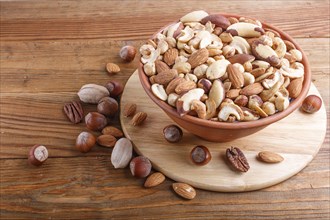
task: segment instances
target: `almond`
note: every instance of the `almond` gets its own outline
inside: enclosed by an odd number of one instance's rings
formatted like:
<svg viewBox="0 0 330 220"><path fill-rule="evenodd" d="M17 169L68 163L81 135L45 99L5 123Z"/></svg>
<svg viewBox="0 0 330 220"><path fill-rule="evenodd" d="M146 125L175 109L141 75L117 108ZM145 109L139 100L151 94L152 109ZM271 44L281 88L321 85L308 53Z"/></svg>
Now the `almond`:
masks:
<svg viewBox="0 0 330 220"><path fill-rule="evenodd" d="M232 87L236 89L237 89L241 88L244 84L244 78L243 74L238 68L231 64L230 63L227 67L227 71L229 80L232 82Z"/></svg>
<svg viewBox="0 0 330 220"><path fill-rule="evenodd" d="M197 86L195 82L188 80L186 80L182 82L176 86L175 91L179 95L189 91L190 90L196 88Z"/></svg>
<svg viewBox="0 0 330 220"><path fill-rule="evenodd" d="M116 74L116 73L120 72L120 67L116 64L112 63L108 63L106 66L106 71L107 69L108 73L112 74Z"/></svg>
<svg viewBox="0 0 330 220"><path fill-rule="evenodd" d="M266 72L266 69L261 67L258 68L254 69L251 71L251 74L256 78L262 75Z"/></svg>
<svg viewBox="0 0 330 220"><path fill-rule="evenodd" d="M226 98L234 99L238 97L240 93L241 89L230 89L230 90L226 92Z"/></svg>
<svg viewBox="0 0 330 220"><path fill-rule="evenodd" d="M131 123L133 126L137 126L142 124L145 120L147 117L147 113L143 112L139 112L135 114L131 121Z"/></svg>
<svg viewBox="0 0 330 220"><path fill-rule="evenodd" d="M165 63L159 60L156 60L155 63L156 72L159 73L164 72L162 71L168 70L170 69L168 65Z"/></svg>
<svg viewBox="0 0 330 220"><path fill-rule="evenodd" d="M173 79L177 76L178 76L177 70L173 69L168 69L170 70L166 70L161 72L154 76L154 82L162 85L166 85L167 84Z"/></svg>
<svg viewBox="0 0 330 220"><path fill-rule="evenodd" d="M196 194L196 193L195 189L191 186L185 183L173 183L172 186L173 190L180 196L186 199L192 200L191 199L195 198Z"/></svg>
<svg viewBox="0 0 330 220"><path fill-rule="evenodd" d="M263 152L259 152L258 157L261 161L268 163L278 163L284 160L284 158L280 155L276 153L268 151L261 151Z"/></svg>
<svg viewBox="0 0 330 220"><path fill-rule="evenodd" d="M126 117L129 117L135 114L137 106L136 104L131 103L127 103L124 107L123 111L123 115Z"/></svg>
<svg viewBox="0 0 330 220"><path fill-rule="evenodd" d="M112 126L108 126L102 129L102 134L107 135L111 135L117 138L119 138L123 137L123 132L117 128Z"/></svg>
<svg viewBox="0 0 330 220"><path fill-rule="evenodd" d="M115 137L109 134L104 134L97 137L97 138L96 142L100 145L106 147L114 147L114 146L116 142L117 141Z"/></svg>
<svg viewBox="0 0 330 220"><path fill-rule="evenodd" d="M252 95L256 95L260 93L264 90L263 86L259 83L255 83L251 84L245 87L240 91L240 95L250 96Z"/></svg>
<svg viewBox="0 0 330 220"><path fill-rule="evenodd" d="M192 54L189 58L187 62L191 65L191 68L194 68L206 62L208 58L209 54L208 50L206 48L202 48Z"/></svg>
<svg viewBox="0 0 330 220"><path fill-rule="evenodd" d="M175 88L178 87L176 86L185 81L187 81L185 79L180 77L177 77L175 78L171 81L170 82L166 88L166 93L169 94L173 93L175 92Z"/></svg>
<svg viewBox="0 0 330 220"><path fill-rule="evenodd" d="M170 49L166 51L164 55L164 60L166 64L170 66L174 64L176 59L177 58L179 53L177 49L175 48L170 48Z"/></svg>
<svg viewBox="0 0 330 220"><path fill-rule="evenodd" d="M292 80L288 86L287 89L289 93L289 96L292 98L297 98L301 92L302 88L303 80L303 78L299 78Z"/></svg>
<svg viewBox="0 0 330 220"><path fill-rule="evenodd" d="M151 174L146 180L144 184L144 187L149 188L154 187L161 184L165 180L165 176L161 173L160 172L156 172L156 173Z"/></svg>

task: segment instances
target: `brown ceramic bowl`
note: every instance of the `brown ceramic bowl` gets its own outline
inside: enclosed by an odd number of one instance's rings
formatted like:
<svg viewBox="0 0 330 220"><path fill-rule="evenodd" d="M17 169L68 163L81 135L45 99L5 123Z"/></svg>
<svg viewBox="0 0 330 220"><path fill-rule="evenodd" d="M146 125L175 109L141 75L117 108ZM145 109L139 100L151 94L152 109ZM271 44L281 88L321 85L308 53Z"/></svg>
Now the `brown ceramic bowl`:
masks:
<svg viewBox="0 0 330 220"><path fill-rule="evenodd" d="M165 102L157 98L151 91L151 85L143 70L143 64L140 62L138 71L141 84L148 95L173 121L186 130L206 140L216 142L225 142L250 135L266 127L267 126L284 118L297 109L301 105L309 90L311 79L311 73L309 64L305 54L301 48L288 34L277 28L262 22L263 27L277 31L281 36L281 38L292 42L296 47L296 48L302 52L303 58L301 62L305 68L305 72L303 86L302 90L299 96L291 102L289 107L285 110L277 113L271 116L254 121L229 123L227 122L218 122L201 119L190 115L180 116L174 108ZM238 18L242 16L227 14L221 14L226 17L234 17ZM165 29L168 25L167 25L156 33L158 33Z"/></svg>

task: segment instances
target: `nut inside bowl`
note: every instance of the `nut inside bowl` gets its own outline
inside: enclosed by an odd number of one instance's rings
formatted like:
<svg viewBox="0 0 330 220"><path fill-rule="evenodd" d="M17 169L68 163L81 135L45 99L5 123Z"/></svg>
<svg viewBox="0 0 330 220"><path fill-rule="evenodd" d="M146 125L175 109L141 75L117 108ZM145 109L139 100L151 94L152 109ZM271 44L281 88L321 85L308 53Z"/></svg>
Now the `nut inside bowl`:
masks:
<svg viewBox="0 0 330 220"><path fill-rule="evenodd" d="M204 63L211 74L202 77L212 83L211 89L217 86L224 87L224 82L220 82L219 78L223 79L225 74L228 74L226 82L231 82L231 92L225 94L233 100L231 101L222 97L220 102L216 103L218 109L216 113L213 117L221 121L213 121L211 118L205 119L205 114L192 115L188 114L196 111L199 107L204 110L208 103L194 101L194 106L189 102L189 112L190 113L180 111L186 107L179 106L177 101L175 107L168 104L167 96L164 92L163 86L153 86L153 89L158 89L160 93L156 96L152 90L151 86L150 73L146 74L144 66L149 61L143 60L143 53L140 62L138 71L141 84L148 95L170 118L183 128L192 133L208 141L221 142L229 141L252 134L264 128L268 125L280 120L287 116L299 107L308 93L311 81L311 73L308 61L306 56L300 47L289 35L277 28L253 19L242 18L240 16L228 14L215 14L209 15L206 12L200 11L190 13L181 18L189 21L182 23L186 26L198 25L202 28L200 22L190 22L189 19L193 19L211 21L204 25L204 28L212 28L212 24L216 23L215 29L223 25L223 19L229 19L232 23L222 28L223 33L232 37L238 34L238 40L245 39L249 44L252 50L247 52L238 48L234 49L234 54L248 54L258 60L269 64L262 74L258 74L258 70L254 71L254 82L250 82L253 86L253 91L257 91L257 94L251 93L251 88L246 85L240 85L239 80L235 74L239 69L246 66L235 64L240 56L228 56L225 59L219 55L215 61L214 56L210 59L204 60L196 66L204 65ZM253 113L258 112L258 119L245 121L237 119L247 117L242 115L242 113L250 110L247 107L251 108L255 96L262 97L261 102L267 102L265 109L256 107L252 107ZM196 37L196 31L193 33L189 32L191 28L186 28L183 32L181 27L181 33L175 33L176 30L171 30L171 35L176 34L176 39L182 39L186 42ZM176 91L181 98L195 88L197 93L189 96L195 97L199 100L203 98L197 94L201 91L196 88L201 86L194 85L188 82L190 90ZM213 73L218 74L220 70L212 71L210 67L216 61L221 61L212 66L222 63L227 63L221 76L214 76ZM276 59L270 56L266 58L262 57L263 53L258 54L258 50L263 49L264 47L266 52L271 49L270 54L275 53L283 53ZM191 74L192 70L195 66L190 64L190 70L183 75L186 81L195 81L197 78L195 74ZM151 39L155 39L159 33L161 33L169 27L182 25L177 21L166 26L159 31L155 33ZM204 50L213 42L202 41L202 37L196 50ZM289 57L298 50L299 61L290 59L291 63L283 64L283 60L291 58ZM240 100L234 103L237 96L246 94L249 104L245 103L241 104ZM149 47L163 47L159 39L155 41L149 41ZM167 86L169 83L165 77L159 75L156 81ZM283 71L290 70L294 65L301 70L288 75ZM267 103L270 106L276 106L276 113L266 110ZM261 34L255 33L249 34L247 29L252 28ZM271 37L261 37L266 35L268 30L275 35ZM274 87L278 87L275 94L268 92ZM164 67L173 70L173 63ZM230 112L231 107L234 109L239 108L238 112ZM169 70L167 76L178 72ZM183 52L182 54L190 57L196 51L192 51L192 53L187 55ZM280 51L285 41L285 51ZM234 25L236 21L243 24L241 28L238 24ZM289 53L288 51L289 47L296 48ZM210 103L213 102L210 97L210 93L207 93ZM229 48L225 48L221 46L222 53ZM159 52L164 58L164 51ZM159 50L168 50L168 48L160 48ZM230 45L230 43L221 42L223 44ZM244 44L244 42L238 42L237 44ZM224 122L222 116L228 121ZM291 79L285 83L285 79ZM175 46L179 45L177 40ZM274 47L275 42L277 44L274 50ZM233 119L234 122L227 122ZM161 64L157 68L162 68ZM279 101L275 103L275 98ZM269 38L272 42L270 45ZM232 29L230 27L237 27ZM248 37L241 37L244 35Z"/></svg>

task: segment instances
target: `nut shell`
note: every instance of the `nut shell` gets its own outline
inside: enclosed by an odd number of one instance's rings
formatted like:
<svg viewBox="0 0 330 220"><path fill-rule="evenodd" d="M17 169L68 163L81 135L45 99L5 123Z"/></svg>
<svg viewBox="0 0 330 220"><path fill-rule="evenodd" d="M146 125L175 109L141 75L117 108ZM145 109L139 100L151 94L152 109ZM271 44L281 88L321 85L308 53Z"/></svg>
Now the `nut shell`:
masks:
<svg viewBox="0 0 330 220"><path fill-rule="evenodd" d="M309 113L311 114L316 112L321 108L322 104L322 100L318 96L314 95L308 95L310 96L306 97L302 104L302 109L304 112Z"/></svg>
<svg viewBox="0 0 330 220"><path fill-rule="evenodd" d="M172 124L167 126L163 129L163 133L165 140L166 140L171 143L175 143L180 141L182 139L183 133L181 128L176 125Z"/></svg>
<svg viewBox="0 0 330 220"><path fill-rule="evenodd" d="M94 135L89 132L85 132L85 131L79 134L76 140L75 146L80 152L85 153L90 151L95 144L96 143L96 139Z"/></svg>
<svg viewBox="0 0 330 220"><path fill-rule="evenodd" d="M118 103L114 98L108 97L103 97L99 102L97 106L97 111L102 114L106 116L113 116L117 113L118 109Z"/></svg>
<svg viewBox="0 0 330 220"><path fill-rule="evenodd" d="M212 158L210 153L207 147L206 147L202 145L198 145L193 148L190 153L190 158L193 163L197 165L205 165L210 162L211 158Z"/></svg>
<svg viewBox="0 0 330 220"><path fill-rule="evenodd" d="M123 91L124 87L121 82L113 80L111 81L110 81L104 86L109 92L111 97L115 98L116 97L120 95Z"/></svg>
<svg viewBox="0 0 330 220"><path fill-rule="evenodd" d="M40 166L42 164L47 160L48 156L48 151L46 147L42 145L35 145L30 149L29 153L28 158L29 163L35 166Z"/></svg>
<svg viewBox="0 0 330 220"><path fill-rule="evenodd" d="M107 124L107 120L105 116L97 112L90 112L85 116L85 120L86 126L87 128L93 131L98 131L103 129Z"/></svg>
<svg viewBox="0 0 330 220"><path fill-rule="evenodd" d="M132 175L138 178L143 178L149 175L150 172L152 167L151 163L148 158L147 158L143 156L140 156L133 158L130 163L130 168Z"/></svg>
<svg viewBox="0 0 330 220"><path fill-rule="evenodd" d="M129 62L133 61L135 57L136 53L137 52L135 47L129 45L127 46L122 47L119 53L120 56L124 61Z"/></svg>

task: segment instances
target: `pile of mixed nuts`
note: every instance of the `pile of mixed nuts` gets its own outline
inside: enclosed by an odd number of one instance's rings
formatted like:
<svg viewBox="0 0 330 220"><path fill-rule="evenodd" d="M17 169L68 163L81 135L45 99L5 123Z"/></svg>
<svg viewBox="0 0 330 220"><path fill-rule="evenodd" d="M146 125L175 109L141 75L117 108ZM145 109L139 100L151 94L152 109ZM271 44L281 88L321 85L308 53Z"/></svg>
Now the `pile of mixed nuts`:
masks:
<svg viewBox="0 0 330 220"><path fill-rule="evenodd" d="M280 34L274 30L266 28L259 21L245 18L226 17L219 14L209 14L204 11L194 11L183 16L180 21L170 25L140 47L141 60L145 74L149 77L153 94L175 108L180 115L191 114L203 119L223 122L248 121L257 120L285 110L289 106L291 99L297 98L301 91L304 79L304 66L301 62L303 57L301 53L292 42L282 39Z"/></svg>
<svg viewBox="0 0 330 220"><path fill-rule="evenodd" d="M182 17L179 22L169 26L140 48L141 60L144 65L143 69L152 84L151 89L155 96L176 108L180 115L191 114L207 120L233 122L238 121L250 121L269 116L284 110L289 106L290 100L297 97L301 92L304 75L304 66L300 63L303 54L290 42L282 39L276 31L263 28L259 21L243 18L226 17L217 14L210 15L203 11L194 11ZM123 91L123 86L120 82L112 80L104 85L90 84L83 85L77 95L81 101L73 101L64 105L64 112L69 120L75 124L79 123L84 119L87 130L101 133L97 138L90 131L83 131L77 136L75 146L80 152L87 153L97 144L101 146L113 148L111 156L111 162L114 168L124 168L129 165L132 175L139 178L147 178L144 184L146 188L154 187L164 182L165 176L159 172L151 173L152 165L148 158L141 156L133 157L133 147L131 141L125 137L121 130L108 124L109 117L115 117L119 109L117 99ZM229 147L225 152L227 159L236 171L247 172L250 167L248 162L242 151L237 147ZM190 152L190 159L195 165L202 166L208 164L213 157L206 146L199 145L192 148ZM131 126L140 126L148 117L146 112L137 112L137 104L129 103L124 106L122 114L126 117L132 117ZM32 165L39 166L48 159L48 149L42 145L36 145L31 148L27 159ZM183 133L180 127L174 124L166 126L163 130L164 139L171 143L177 143L182 139ZM172 183L173 190L179 195L187 199L193 199L196 195L195 188L185 183ZM322 102L318 96L313 95L306 97L301 109L308 113L314 113L320 109ZM267 151L262 151L256 156L260 161L268 163L278 163L284 159L281 155ZM125 46L120 51L120 57L127 62L133 61L137 50L131 46ZM80 102L97 105L97 111L91 112L85 115ZM116 74L120 72L120 67L113 63L107 63L106 68L109 74Z"/></svg>

